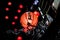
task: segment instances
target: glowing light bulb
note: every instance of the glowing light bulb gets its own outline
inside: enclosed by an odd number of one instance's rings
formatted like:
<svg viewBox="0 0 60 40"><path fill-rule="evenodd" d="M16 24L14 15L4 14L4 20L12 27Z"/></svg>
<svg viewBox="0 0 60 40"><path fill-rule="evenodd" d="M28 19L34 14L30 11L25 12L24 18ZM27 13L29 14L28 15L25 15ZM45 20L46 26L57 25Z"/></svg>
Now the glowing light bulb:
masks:
<svg viewBox="0 0 60 40"><path fill-rule="evenodd" d="M13 4L10 2L8 2L8 5L11 6Z"/></svg>
<svg viewBox="0 0 60 40"><path fill-rule="evenodd" d="M22 37L20 36L18 36L17 40L22 40Z"/></svg>
<svg viewBox="0 0 60 40"><path fill-rule="evenodd" d="M21 4L20 3L19 8L23 8L23 5Z"/></svg>
<svg viewBox="0 0 60 40"><path fill-rule="evenodd" d="M9 19L9 17L7 16L5 16L5 19Z"/></svg>
<svg viewBox="0 0 60 40"><path fill-rule="evenodd" d="M18 19L18 16L14 16L14 19Z"/></svg>
<svg viewBox="0 0 60 40"><path fill-rule="evenodd" d="M9 8L5 8L6 11L9 11Z"/></svg>
<svg viewBox="0 0 60 40"><path fill-rule="evenodd" d="M20 13L21 11L22 10L18 9L17 12Z"/></svg>
<svg viewBox="0 0 60 40"><path fill-rule="evenodd" d="M13 22L12 21L12 25L15 25L17 23Z"/></svg>

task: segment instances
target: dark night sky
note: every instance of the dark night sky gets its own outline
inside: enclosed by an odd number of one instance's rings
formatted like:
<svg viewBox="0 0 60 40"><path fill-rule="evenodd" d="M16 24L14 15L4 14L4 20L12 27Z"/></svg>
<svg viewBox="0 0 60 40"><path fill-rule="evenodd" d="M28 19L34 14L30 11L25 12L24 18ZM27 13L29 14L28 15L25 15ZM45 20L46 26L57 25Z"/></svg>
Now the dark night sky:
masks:
<svg viewBox="0 0 60 40"><path fill-rule="evenodd" d="M21 24L20 26L20 17L26 10L28 6L29 9L31 5L32 5L34 0L12 0L14 1L10 0L0 0L0 25L1 27L0 28L3 28L1 30L13 29L17 27L18 28L20 28ZM23 8L19 8L20 3L21 4L23 5ZM7 20L6 21L5 16L9 16L9 19ZM15 21L14 16L18 16L18 19L16 20ZM15 25L10 24L13 22L17 22L16 23ZM13 3L9 6L8 3L9 2ZM4 8L9 8L9 11L5 11L7 10ZM17 11L18 9L22 11L19 13Z"/></svg>

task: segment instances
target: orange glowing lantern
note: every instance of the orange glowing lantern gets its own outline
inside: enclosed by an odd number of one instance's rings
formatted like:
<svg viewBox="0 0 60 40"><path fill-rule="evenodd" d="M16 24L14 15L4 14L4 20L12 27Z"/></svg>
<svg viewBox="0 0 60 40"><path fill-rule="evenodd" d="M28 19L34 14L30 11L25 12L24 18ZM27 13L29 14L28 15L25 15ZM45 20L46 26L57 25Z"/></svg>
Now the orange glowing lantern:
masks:
<svg viewBox="0 0 60 40"><path fill-rule="evenodd" d="M33 12L27 12L23 13L20 19L20 22L23 28L27 29L31 29L37 26L38 20L39 12L35 11ZM30 19L29 20L29 18L30 18Z"/></svg>

